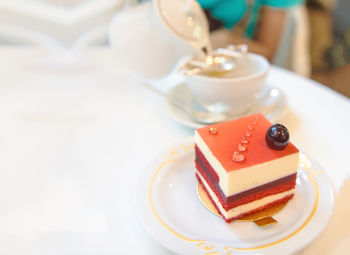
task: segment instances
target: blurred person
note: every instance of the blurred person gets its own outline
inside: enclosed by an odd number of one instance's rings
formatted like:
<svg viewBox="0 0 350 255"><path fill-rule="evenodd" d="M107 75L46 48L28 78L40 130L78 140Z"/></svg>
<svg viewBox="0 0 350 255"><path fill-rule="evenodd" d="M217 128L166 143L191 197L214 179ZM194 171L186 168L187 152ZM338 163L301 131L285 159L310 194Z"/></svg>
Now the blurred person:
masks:
<svg viewBox="0 0 350 255"><path fill-rule="evenodd" d="M196 0L204 10L209 22L211 44L213 49L221 47L226 47L230 44L244 44L248 45L249 51L255 53L265 56L272 64L285 68L304 76L310 76L310 67L308 41L308 24L307 15L303 0ZM139 2L150 1L152 0L138 0Z"/></svg>
<svg viewBox="0 0 350 255"><path fill-rule="evenodd" d="M316 80L349 97L350 97L350 18L349 14L350 10L350 1L346 0L337 0L330 11L330 25L328 30L324 27L321 33L325 34L330 33L332 40L323 54L324 67L315 70L312 77ZM314 0L311 1L314 5L310 7L321 9L325 9L325 6L319 1Z"/></svg>
<svg viewBox="0 0 350 255"><path fill-rule="evenodd" d="M268 60L272 61L279 47L287 17L287 10L291 7L303 4L302 0L197 0L204 10L208 18L211 34L211 41L214 48L225 47L229 44L247 44L251 51L265 56Z"/></svg>

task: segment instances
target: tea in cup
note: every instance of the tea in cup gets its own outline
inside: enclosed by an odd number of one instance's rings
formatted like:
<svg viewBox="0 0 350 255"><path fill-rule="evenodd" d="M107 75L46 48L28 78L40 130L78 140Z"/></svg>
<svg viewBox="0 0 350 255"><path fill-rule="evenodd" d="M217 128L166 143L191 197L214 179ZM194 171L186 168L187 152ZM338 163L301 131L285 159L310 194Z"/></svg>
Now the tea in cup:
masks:
<svg viewBox="0 0 350 255"><path fill-rule="evenodd" d="M193 74L184 76L186 83L192 94L194 99L209 112L236 114L240 114L248 110L253 104L264 86L269 68L269 63L263 56L251 53L249 53L237 59L233 70L222 75L212 75L204 73Z"/></svg>

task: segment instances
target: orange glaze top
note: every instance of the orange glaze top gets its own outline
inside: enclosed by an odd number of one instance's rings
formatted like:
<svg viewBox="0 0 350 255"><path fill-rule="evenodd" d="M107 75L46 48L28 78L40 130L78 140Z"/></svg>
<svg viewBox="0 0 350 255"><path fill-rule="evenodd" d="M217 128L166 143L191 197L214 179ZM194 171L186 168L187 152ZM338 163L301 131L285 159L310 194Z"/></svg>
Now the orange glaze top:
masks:
<svg viewBox="0 0 350 255"><path fill-rule="evenodd" d="M261 114L255 114L235 120L212 125L197 129L198 133L211 151L227 172L244 168L269 161L295 153L299 151L291 142L282 150L274 150L268 147L265 141L265 135L267 130L272 124ZM235 162L232 158L233 152L238 151L238 146L241 142L242 137L246 136L248 140L246 151L241 152L246 158L240 162ZM252 136L248 137L245 135L249 125L254 127L250 132ZM214 135L209 132L210 128L215 128L218 133Z"/></svg>

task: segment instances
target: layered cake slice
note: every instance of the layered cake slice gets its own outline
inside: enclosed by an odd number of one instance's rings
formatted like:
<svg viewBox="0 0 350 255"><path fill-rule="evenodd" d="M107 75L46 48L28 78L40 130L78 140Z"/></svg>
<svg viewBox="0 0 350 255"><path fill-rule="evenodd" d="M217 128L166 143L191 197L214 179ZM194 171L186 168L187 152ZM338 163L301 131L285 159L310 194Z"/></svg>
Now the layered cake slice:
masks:
<svg viewBox="0 0 350 255"><path fill-rule="evenodd" d="M281 124L272 125L261 113L235 120L200 128L195 131L195 153L196 177L203 186L209 197L222 217L228 222L288 200L293 198L299 159L299 151L289 140L288 130Z"/></svg>

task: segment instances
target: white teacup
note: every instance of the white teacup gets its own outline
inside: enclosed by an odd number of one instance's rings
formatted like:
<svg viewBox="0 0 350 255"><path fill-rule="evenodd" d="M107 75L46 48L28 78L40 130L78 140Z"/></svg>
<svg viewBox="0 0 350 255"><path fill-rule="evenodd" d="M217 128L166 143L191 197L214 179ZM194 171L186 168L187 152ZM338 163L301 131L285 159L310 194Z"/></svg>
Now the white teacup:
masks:
<svg viewBox="0 0 350 255"><path fill-rule="evenodd" d="M221 76L210 76L201 74L189 75L186 76L186 82L195 100L207 110L211 112L215 112L235 114L240 114L247 110L254 102L259 93L265 85L266 78L269 68L269 63L264 57L253 53L250 53L237 59L236 67L231 72Z"/></svg>

